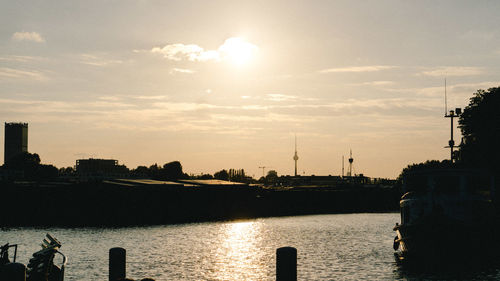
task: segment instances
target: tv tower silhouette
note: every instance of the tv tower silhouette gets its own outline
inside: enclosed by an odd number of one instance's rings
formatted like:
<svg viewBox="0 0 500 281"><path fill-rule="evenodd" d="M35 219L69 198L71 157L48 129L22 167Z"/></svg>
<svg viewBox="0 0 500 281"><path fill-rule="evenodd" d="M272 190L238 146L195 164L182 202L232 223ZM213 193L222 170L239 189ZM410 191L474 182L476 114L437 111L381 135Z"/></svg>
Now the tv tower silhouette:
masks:
<svg viewBox="0 0 500 281"><path fill-rule="evenodd" d="M293 159L295 162L295 176L297 176L297 162L299 158L297 152L297 139L295 134L295 153L293 157Z"/></svg>
<svg viewBox="0 0 500 281"><path fill-rule="evenodd" d="M352 149L350 149L350 158L348 159L349 163L349 172L348 176L351 177L352 177L352 165L354 160L352 156Z"/></svg>

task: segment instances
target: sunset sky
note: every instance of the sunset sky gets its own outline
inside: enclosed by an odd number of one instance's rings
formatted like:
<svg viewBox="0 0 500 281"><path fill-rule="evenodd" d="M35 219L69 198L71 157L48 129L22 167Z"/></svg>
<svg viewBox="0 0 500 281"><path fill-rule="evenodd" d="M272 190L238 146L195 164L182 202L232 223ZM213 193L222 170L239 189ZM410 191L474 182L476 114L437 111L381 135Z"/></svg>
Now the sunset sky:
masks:
<svg viewBox="0 0 500 281"><path fill-rule="evenodd" d="M444 80L446 76L449 108L464 107L474 91L500 85L500 30L498 22L499 1L169 1L128 0L80 1L0 1L0 122L29 122L29 151L38 153L43 161L59 167L73 166L78 158L113 158L130 168L179 160L187 173L213 173L221 169L242 168L251 176L262 176L261 165L276 170L279 175L293 174L294 136L297 135L300 175L341 175L342 156L353 152L355 172L374 177L396 177L406 165L432 159L448 158L449 120L444 118ZM0 156L3 162L3 125Z"/></svg>

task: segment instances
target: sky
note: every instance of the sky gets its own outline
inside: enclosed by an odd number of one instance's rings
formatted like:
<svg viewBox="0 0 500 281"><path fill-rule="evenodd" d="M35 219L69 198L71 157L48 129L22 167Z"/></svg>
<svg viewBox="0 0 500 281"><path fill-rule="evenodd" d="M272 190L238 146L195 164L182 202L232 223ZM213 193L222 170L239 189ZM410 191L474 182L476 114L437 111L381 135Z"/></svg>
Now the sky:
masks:
<svg viewBox="0 0 500 281"><path fill-rule="evenodd" d="M77 158L115 158L130 168L179 160L188 174L213 173L222 169L244 169L248 175L258 177L272 169L280 175L294 174L294 142L297 137L298 170L301 175L341 175L343 157L348 158L352 148L354 173L373 177L394 178L409 164L449 158L449 150L444 148L449 140L450 119L445 118L444 83L445 77L447 82L448 109L466 106L475 91L500 86L500 30L498 26L499 1L158 1L154 0L16 1L0 0L0 122L29 122L29 151L40 155L42 162L61 167L74 166Z"/></svg>

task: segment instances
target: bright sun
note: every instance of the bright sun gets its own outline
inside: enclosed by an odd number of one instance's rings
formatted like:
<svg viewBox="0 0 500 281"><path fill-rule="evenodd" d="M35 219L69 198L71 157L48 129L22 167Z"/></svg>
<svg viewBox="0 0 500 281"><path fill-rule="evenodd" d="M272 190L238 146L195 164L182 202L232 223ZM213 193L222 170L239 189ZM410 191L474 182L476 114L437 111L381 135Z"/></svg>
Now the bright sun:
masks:
<svg viewBox="0 0 500 281"><path fill-rule="evenodd" d="M223 59L227 60L233 64L239 66L245 65L251 62L255 55L258 49L258 47L246 41L242 38L238 37L233 37L226 40L224 44L219 47L219 51L221 54Z"/></svg>

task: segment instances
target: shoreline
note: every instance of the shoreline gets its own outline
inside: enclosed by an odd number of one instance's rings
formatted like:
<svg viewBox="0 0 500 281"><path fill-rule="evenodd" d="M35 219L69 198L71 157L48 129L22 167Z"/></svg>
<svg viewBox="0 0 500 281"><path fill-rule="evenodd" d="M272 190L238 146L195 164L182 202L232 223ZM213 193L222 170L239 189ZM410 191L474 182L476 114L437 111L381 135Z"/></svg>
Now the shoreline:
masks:
<svg viewBox="0 0 500 281"><path fill-rule="evenodd" d="M2 188L4 198L3 209L8 212L0 218L0 227L120 227L162 225L261 218L323 214L369 213L397 212L399 208L399 192L393 188L365 187L354 187L338 190L322 188L279 190L250 187L235 187L219 186L197 187L161 186L115 186L104 183L83 183L58 186L21 186L13 184Z"/></svg>

